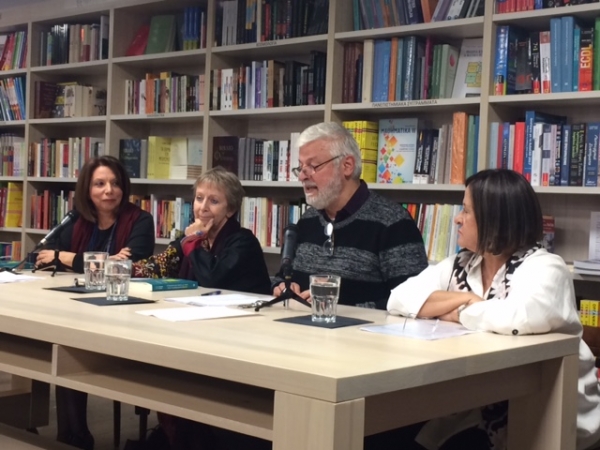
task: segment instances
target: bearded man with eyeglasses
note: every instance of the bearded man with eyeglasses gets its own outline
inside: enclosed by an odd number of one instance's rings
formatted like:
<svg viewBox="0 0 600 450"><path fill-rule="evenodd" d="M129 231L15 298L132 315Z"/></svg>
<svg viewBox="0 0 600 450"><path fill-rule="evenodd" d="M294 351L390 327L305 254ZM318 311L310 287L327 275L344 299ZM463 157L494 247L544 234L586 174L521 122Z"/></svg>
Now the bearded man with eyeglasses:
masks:
<svg viewBox="0 0 600 450"><path fill-rule="evenodd" d="M299 138L299 166L291 169L302 183L307 203L310 207L298 222L298 243L293 266L291 289L305 299L309 299L309 275L317 273L335 274L342 277L339 300L339 304L385 309L390 290L427 267L427 259L422 237L410 214L400 205L382 197L369 189L366 183L360 179L362 167L360 149L351 134L338 123L328 122L314 125L303 131ZM285 288L279 273L274 284L273 295L279 296Z"/></svg>

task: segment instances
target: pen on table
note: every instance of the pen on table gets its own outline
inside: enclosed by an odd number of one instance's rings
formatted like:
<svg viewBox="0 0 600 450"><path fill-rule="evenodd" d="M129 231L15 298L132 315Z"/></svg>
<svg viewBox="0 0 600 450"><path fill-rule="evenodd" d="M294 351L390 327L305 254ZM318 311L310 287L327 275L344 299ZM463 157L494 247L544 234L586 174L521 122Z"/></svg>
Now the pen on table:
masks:
<svg viewBox="0 0 600 450"><path fill-rule="evenodd" d="M436 319L436 321L433 327L431 334L433 335L435 332L437 328L440 321L440 319Z"/></svg>
<svg viewBox="0 0 600 450"><path fill-rule="evenodd" d="M216 295L220 295L222 291L221 290L217 290L215 291L199 294L202 296Z"/></svg>

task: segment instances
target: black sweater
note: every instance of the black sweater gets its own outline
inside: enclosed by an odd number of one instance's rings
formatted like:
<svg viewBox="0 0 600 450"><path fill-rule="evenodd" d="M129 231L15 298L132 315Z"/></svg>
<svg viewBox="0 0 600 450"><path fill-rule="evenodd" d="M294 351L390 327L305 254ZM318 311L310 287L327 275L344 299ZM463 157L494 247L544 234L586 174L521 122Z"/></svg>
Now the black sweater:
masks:
<svg viewBox="0 0 600 450"><path fill-rule="evenodd" d="M153 217L147 212L143 210L134 224L126 246L131 249L131 255L130 259L134 262L152 255L155 243ZM66 226L60 235L58 242L54 241L47 246L50 249L57 249L60 251L70 251L74 224L73 222ZM88 250L90 251L104 251L113 227L99 231L95 247ZM83 253L77 253L73 261L72 270L77 273L83 273ZM122 249L114 249L117 254Z"/></svg>

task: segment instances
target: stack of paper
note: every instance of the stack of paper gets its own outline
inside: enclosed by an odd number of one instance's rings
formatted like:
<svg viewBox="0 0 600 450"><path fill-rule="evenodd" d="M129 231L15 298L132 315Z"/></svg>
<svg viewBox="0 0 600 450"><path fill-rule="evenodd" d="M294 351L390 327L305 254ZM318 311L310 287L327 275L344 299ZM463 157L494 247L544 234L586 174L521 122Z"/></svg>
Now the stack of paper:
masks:
<svg viewBox="0 0 600 450"><path fill-rule="evenodd" d="M188 305L199 306L230 306L249 305L257 301L264 300L264 297L255 296L240 294L226 294L220 295L206 295L183 297L171 297L163 299L166 301L181 303Z"/></svg>
<svg viewBox="0 0 600 450"><path fill-rule="evenodd" d="M596 259L591 259L589 260L576 260L573 262L574 266L573 271L574 273L583 274L587 275L600 276L600 260Z"/></svg>

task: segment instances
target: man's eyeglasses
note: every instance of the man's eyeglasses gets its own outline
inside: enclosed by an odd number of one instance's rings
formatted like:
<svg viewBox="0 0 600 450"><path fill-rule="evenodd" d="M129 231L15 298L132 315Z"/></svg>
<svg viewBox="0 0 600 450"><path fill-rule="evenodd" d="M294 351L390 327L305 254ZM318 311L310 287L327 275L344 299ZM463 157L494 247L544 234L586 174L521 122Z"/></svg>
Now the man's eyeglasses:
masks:
<svg viewBox="0 0 600 450"><path fill-rule="evenodd" d="M305 176L308 177L312 176L317 170L317 169L330 162L336 159L341 157L343 155L338 155L326 161L315 166L311 165L305 165L293 168L292 169L292 173L298 178L302 172Z"/></svg>
<svg viewBox="0 0 600 450"><path fill-rule="evenodd" d="M329 238L324 242L323 246L323 249L327 255L332 256L333 256L334 250L333 224L330 222L326 224L325 231L325 235Z"/></svg>

